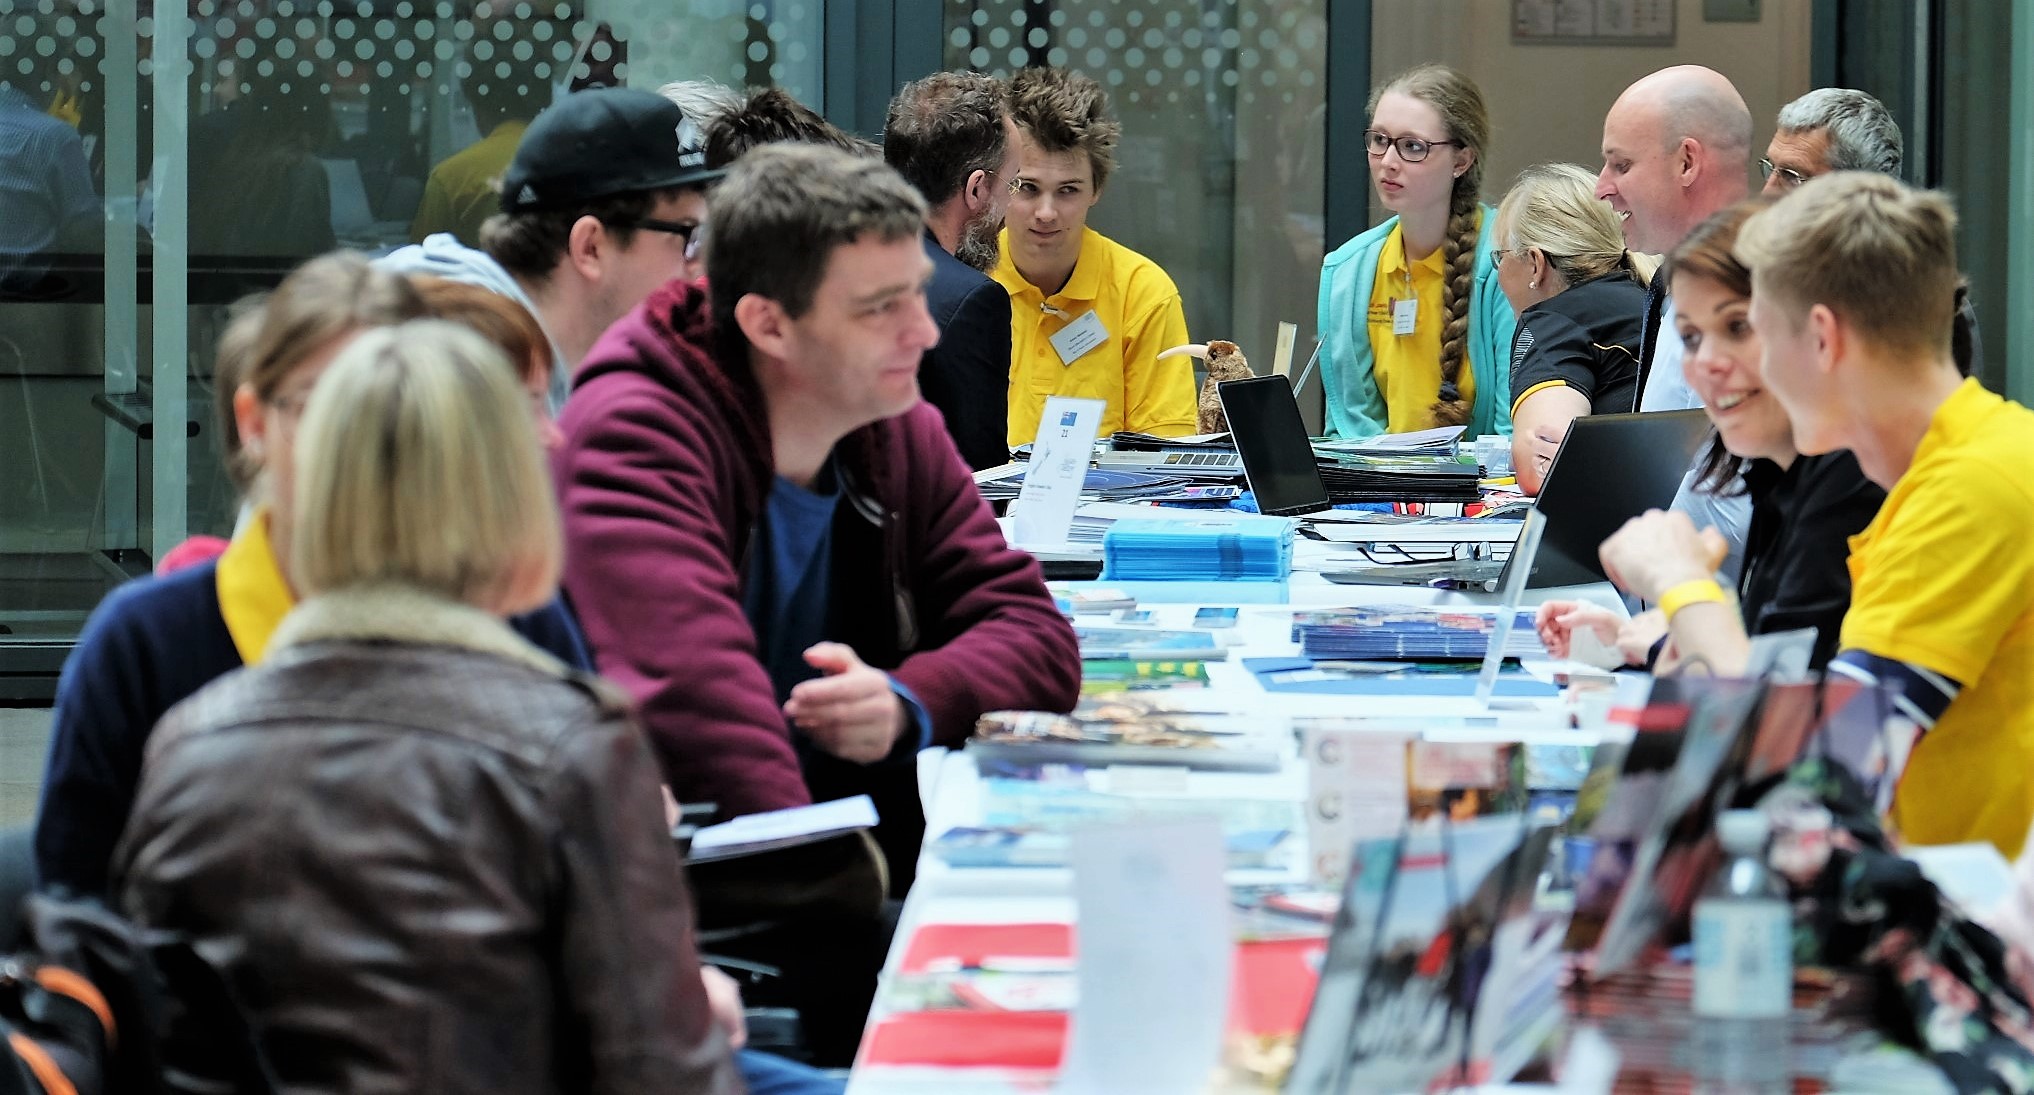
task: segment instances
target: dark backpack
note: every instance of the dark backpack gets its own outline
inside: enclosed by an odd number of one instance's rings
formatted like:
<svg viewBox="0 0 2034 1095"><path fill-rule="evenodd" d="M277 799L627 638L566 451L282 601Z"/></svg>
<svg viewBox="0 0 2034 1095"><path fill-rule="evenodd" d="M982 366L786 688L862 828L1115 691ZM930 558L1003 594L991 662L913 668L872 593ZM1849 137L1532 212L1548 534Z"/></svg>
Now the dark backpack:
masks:
<svg viewBox="0 0 2034 1095"><path fill-rule="evenodd" d="M0 1025L4 1025L9 1050L0 1052L0 1095L210 1095L271 1093L277 1088L243 1013L220 975L181 937L140 928L99 902L34 895L24 905L29 941L27 949L0 961Z"/></svg>

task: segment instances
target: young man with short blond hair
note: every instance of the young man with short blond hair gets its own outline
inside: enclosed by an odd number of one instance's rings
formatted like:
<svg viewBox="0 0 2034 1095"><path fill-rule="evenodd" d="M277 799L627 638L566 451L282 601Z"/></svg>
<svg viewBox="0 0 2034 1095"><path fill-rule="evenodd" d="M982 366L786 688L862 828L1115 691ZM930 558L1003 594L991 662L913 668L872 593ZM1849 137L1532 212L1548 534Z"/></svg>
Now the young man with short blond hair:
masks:
<svg viewBox="0 0 2034 1095"><path fill-rule="evenodd" d="M1901 780L1892 818L1905 839L1921 845L1988 839L2010 858L2019 853L2034 815L2034 584L2034 491L2025 474L2034 463L2034 413L1960 376L1949 346L1957 273L1954 214L1946 198L1876 173L1844 172L1811 180L1745 224L1736 251L1753 273L1752 321L1763 342L1763 381L1787 409L1802 454L1851 449L1867 476L1890 492L1875 521L1851 541L1852 597L1832 671L1900 686L1900 709L1925 731Z"/></svg>

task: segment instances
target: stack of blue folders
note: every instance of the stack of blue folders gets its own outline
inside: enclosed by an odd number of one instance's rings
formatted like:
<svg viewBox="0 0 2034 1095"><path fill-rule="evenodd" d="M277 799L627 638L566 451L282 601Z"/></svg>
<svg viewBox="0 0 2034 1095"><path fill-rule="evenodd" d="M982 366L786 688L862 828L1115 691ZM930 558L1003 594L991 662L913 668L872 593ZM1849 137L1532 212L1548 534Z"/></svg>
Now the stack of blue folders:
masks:
<svg viewBox="0 0 2034 1095"><path fill-rule="evenodd" d="M1292 639L1301 644L1304 655L1311 659L1398 660L1482 660L1495 626L1495 610L1453 609L1396 605L1295 612ZM1519 612L1503 655L1514 658L1541 654L1544 649L1536 634L1532 612Z"/></svg>
<svg viewBox="0 0 2034 1095"><path fill-rule="evenodd" d="M1115 521L1104 537L1105 580L1245 580L1282 581L1290 575L1296 521L1234 512L1196 516L1191 519L1126 519Z"/></svg>

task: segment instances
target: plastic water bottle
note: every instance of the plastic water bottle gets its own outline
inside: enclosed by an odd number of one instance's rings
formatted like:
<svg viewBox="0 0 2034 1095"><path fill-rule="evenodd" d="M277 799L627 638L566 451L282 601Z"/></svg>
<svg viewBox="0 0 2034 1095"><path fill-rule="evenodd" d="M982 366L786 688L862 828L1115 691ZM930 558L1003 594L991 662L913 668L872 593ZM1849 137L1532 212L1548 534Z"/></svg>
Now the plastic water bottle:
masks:
<svg viewBox="0 0 2034 1095"><path fill-rule="evenodd" d="M1770 829L1766 816L1754 810L1732 810L1720 815L1716 829L1727 857L1693 913L1695 1027L1693 1053L1698 1090L1706 1092L1784 1092L1789 1090L1790 1022L1792 995L1792 922L1783 884L1764 863Z"/></svg>

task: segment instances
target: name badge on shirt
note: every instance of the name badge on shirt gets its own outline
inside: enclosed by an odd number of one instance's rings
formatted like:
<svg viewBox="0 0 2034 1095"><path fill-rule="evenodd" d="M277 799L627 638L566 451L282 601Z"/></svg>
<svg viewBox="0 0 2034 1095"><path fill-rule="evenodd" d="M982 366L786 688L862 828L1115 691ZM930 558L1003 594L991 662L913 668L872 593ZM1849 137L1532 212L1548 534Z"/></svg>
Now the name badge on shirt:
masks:
<svg viewBox="0 0 2034 1095"><path fill-rule="evenodd" d="M1391 307L1393 335L1406 336L1414 333L1417 321L1418 302L1417 297L1403 299L1393 299Z"/></svg>
<svg viewBox="0 0 2034 1095"><path fill-rule="evenodd" d="M1108 332L1096 313L1092 310L1085 313L1051 336L1049 340L1064 366L1069 366L1085 354L1105 342L1108 337Z"/></svg>

